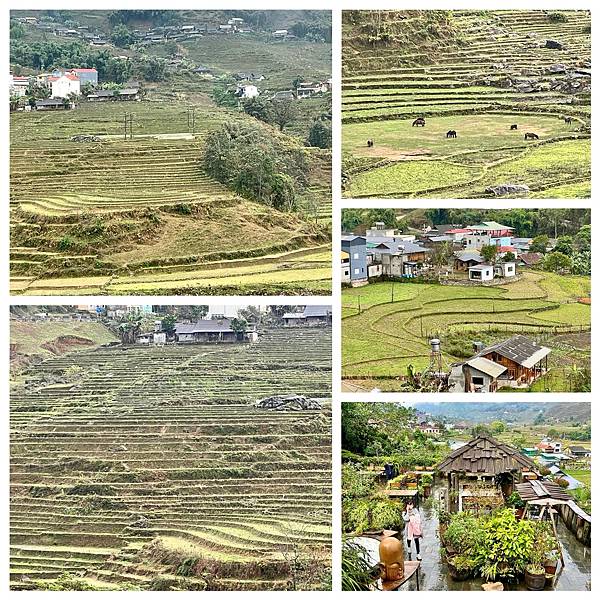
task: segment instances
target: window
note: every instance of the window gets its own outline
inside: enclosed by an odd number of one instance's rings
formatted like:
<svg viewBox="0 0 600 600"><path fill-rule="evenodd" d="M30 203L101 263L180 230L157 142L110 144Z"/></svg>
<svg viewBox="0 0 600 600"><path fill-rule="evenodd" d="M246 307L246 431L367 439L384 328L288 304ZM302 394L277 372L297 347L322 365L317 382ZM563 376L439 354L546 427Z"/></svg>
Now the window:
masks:
<svg viewBox="0 0 600 600"><path fill-rule="evenodd" d="M358 274L360 273L360 269L359 268L355 268L354 270L354 274Z"/></svg>
<svg viewBox="0 0 600 600"><path fill-rule="evenodd" d="M353 259L359 259L359 255L358 253L354 253L353 255Z"/></svg>
<svg viewBox="0 0 600 600"><path fill-rule="evenodd" d="M484 383L484 378L482 377L473 377L472 380L473 384L476 385L483 385Z"/></svg>

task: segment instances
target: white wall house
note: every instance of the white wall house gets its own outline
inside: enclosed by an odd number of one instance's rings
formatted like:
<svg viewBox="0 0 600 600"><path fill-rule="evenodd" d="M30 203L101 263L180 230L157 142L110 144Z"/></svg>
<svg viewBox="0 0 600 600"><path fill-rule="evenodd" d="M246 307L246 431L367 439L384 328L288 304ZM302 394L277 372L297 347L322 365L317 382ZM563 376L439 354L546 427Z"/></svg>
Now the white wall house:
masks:
<svg viewBox="0 0 600 600"><path fill-rule="evenodd" d="M474 281L492 281L494 278L494 266L487 264L483 264L470 267L468 272L469 276L469 280Z"/></svg>
<svg viewBox="0 0 600 600"><path fill-rule="evenodd" d="M256 85L243 85L238 87L238 96L242 98L253 98L259 96L259 91Z"/></svg>
<svg viewBox="0 0 600 600"><path fill-rule="evenodd" d="M66 98L71 94L80 95L80 80L76 76L67 74L57 78L51 82L52 88L52 98Z"/></svg>
<svg viewBox="0 0 600 600"><path fill-rule="evenodd" d="M512 277L516 276L516 263L511 261L508 262L500 263L494 266L495 275L499 277Z"/></svg>

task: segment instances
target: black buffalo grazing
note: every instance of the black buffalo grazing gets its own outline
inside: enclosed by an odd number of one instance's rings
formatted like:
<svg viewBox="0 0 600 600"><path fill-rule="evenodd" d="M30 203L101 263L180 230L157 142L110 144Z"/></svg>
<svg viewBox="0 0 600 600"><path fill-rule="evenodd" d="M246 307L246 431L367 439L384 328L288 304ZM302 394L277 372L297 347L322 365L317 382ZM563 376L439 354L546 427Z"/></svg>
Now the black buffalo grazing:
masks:
<svg viewBox="0 0 600 600"><path fill-rule="evenodd" d="M372 139L368 139L370 140L367 140L367 147L369 147L370 148L374 146L374 143Z"/></svg>
<svg viewBox="0 0 600 600"><path fill-rule="evenodd" d="M513 124L510 126L510 130L516 130L518 129L518 125L517 124Z"/></svg>
<svg viewBox="0 0 600 600"><path fill-rule="evenodd" d="M420 126L424 127L425 125L425 119L421 117L415 119L412 124L413 127L418 126Z"/></svg>
<svg viewBox="0 0 600 600"><path fill-rule="evenodd" d="M457 133L455 130L451 130L447 132L446 137L447 138L457 138Z"/></svg>
<svg viewBox="0 0 600 600"><path fill-rule="evenodd" d="M563 118L565 119L564 120L565 124L571 125L573 120L572 117L568 116Z"/></svg>
<svg viewBox="0 0 600 600"><path fill-rule="evenodd" d="M539 136L537 134L529 132L526 132L524 138L525 140L530 139L535 140L539 140Z"/></svg>

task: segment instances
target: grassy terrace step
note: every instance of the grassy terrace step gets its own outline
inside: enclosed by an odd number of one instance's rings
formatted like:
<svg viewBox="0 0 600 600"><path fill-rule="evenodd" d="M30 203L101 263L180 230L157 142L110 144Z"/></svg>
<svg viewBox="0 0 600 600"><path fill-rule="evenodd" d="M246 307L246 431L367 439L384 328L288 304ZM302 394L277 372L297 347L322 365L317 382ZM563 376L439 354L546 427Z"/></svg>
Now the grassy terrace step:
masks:
<svg viewBox="0 0 600 600"><path fill-rule="evenodd" d="M584 11L566 11L567 23L553 23L541 11L515 14L499 11L482 14L461 11L453 13L453 21L461 39L459 43L450 36L441 40L437 49L429 42L421 43L376 45L364 43L360 30L348 25L347 50L344 54L343 104L345 167L345 195L352 197L483 197L487 187L507 182L527 184L531 190L530 197L552 197L552 190L575 197L589 194L590 164L589 141L589 94L565 93L552 90L520 92L517 85L503 88L502 80L509 76L524 84L532 79L548 87L569 78L563 74L552 74L549 68L559 62L569 70L581 68L590 56L589 13ZM490 147L501 140L511 123L518 123L519 131L536 131L549 146L540 150L507 143L499 152ZM566 50L556 51L543 48L546 39L557 39L566 44ZM410 129L410 124L417 115L425 115L427 126L419 131ZM574 117L576 122L569 130L560 126L563 115ZM458 132L458 138L447 144L444 133L452 128ZM427 17L418 16L406 22L407 32L421 18L425 28ZM498 129L492 131L487 128L491 118L498 118ZM374 139L375 147L366 151L366 139ZM549 127L544 125L544 118L557 120ZM570 182L581 182L585 185L565 186Z"/></svg>
<svg viewBox="0 0 600 600"><path fill-rule="evenodd" d="M209 345L189 346L99 348L51 358L27 370L11 395L11 569L15 585L24 586L23 579L55 578L64 572L86 573L86 577L108 586L146 588L158 572L173 575L175 567L148 553L153 540L169 540L171 551L178 547L203 560L237 569L237 565L272 565L269 577L219 577L219 589L287 589L285 550L291 542L326 555L331 545L331 497L330 402L325 401L323 410L296 413L260 411L249 402L262 395L314 390L320 397L330 394L331 330L317 328L289 332L279 329L265 329L256 344L230 347ZM35 383L47 374L64 372L75 365L83 369L75 385L49 386ZM182 584L193 585L194 579L181 577ZM142 516L147 520L144 527L134 525Z"/></svg>

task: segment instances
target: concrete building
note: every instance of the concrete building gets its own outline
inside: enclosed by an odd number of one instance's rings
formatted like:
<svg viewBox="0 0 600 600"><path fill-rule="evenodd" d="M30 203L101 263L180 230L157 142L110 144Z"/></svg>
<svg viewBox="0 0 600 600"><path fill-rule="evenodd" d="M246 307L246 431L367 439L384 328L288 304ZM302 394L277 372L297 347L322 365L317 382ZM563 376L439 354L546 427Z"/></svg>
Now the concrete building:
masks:
<svg viewBox="0 0 600 600"><path fill-rule="evenodd" d="M469 267L468 272L468 277L470 281L480 282L491 281L494 279L494 266L489 264L481 264Z"/></svg>
<svg viewBox="0 0 600 600"><path fill-rule="evenodd" d="M342 236L342 250L349 254L350 280L351 285L356 286L368 283L367 259L366 246L366 238L361 236L352 235Z"/></svg>
<svg viewBox="0 0 600 600"><path fill-rule="evenodd" d="M51 93L52 98L67 98L72 94L79 95L81 91L81 84L79 79L76 75L66 74L59 77L52 77L47 80L51 83L52 92Z"/></svg>

